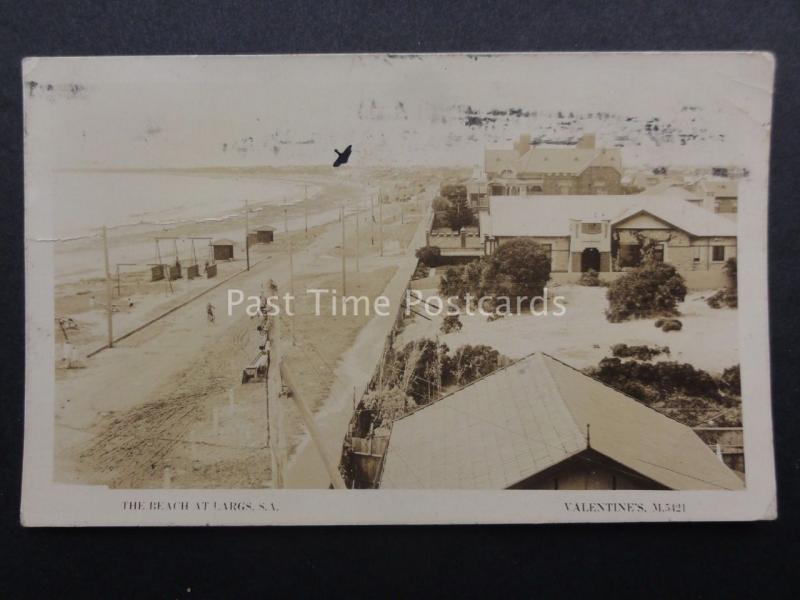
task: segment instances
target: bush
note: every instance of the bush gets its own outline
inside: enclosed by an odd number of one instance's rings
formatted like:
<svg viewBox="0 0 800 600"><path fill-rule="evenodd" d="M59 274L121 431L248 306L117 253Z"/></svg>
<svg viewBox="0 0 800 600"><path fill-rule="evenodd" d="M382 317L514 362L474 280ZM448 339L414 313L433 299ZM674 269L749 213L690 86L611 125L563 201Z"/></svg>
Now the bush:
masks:
<svg viewBox="0 0 800 600"><path fill-rule="evenodd" d="M712 308L718 309L724 307L736 308L738 305L738 286L737 261L736 257L731 257L726 262L723 268L729 280L729 284L726 289L718 291L706 300L707 304Z"/></svg>
<svg viewBox="0 0 800 600"><path fill-rule="evenodd" d="M381 390L371 390L365 397L361 408L362 412L368 411L367 422L372 424L376 428L383 424L387 424L406 415L416 407L414 400L397 387L392 387ZM369 425L359 423L360 435L366 435L369 430Z"/></svg>
<svg viewBox="0 0 800 600"><path fill-rule="evenodd" d="M524 238L518 238L501 245L497 249L488 259L482 274L482 285L485 292L495 295L507 295L511 297L526 297L531 299L542 294L545 286L550 277L551 260L540 245L532 240Z"/></svg>
<svg viewBox="0 0 800 600"><path fill-rule="evenodd" d="M711 308L718 309L725 307L736 308L738 305L738 295L736 290L727 289L723 290L719 290L711 296L706 299L706 302Z"/></svg>
<svg viewBox="0 0 800 600"><path fill-rule="evenodd" d="M692 427L710 420L721 426L741 426L741 410L726 410L740 408L742 399L738 393L738 365L726 369L720 378L685 363L669 362L648 363L632 360L623 362L618 358L603 358L597 367L585 370L589 375L645 404L650 405L669 417Z"/></svg>
<svg viewBox="0 0 800 600"><path fill-rule="evenodd" d="M463 275L463 267L448 266L440 278L439 283L439 292L442 297L457 297L463 299L466 291Z"/></svg>
<svg viewBox="0 0 800 600"><path fill-rule="evenodd" d="M463 327L458 314L455 315L449 315L444 317L440 330L442 333L447 334L454 332L460 331Z"/></svg>
<svg viewBox="0 0 800 600"><path fill-rule="evenodd" d="M457 349L452 357L448 357L448 372L450 376L446 382L462 386L490 374L499 368L510 363L509 359L490 346L484 345L465 345Z"/></svg>
<svg viewBox="0 0 800 600"><path fill-rule="evenodd" d="M671 264L648 262L642 267L632 270L610 284L607 294L609 308L606 312L607 319L612 322L619 322L633 318L646 318L656 316L671 316L679 314L677 310L677 304L685 299L687 289L684 280Z"/></svg>
<svg viewBox="0 0 800 600"><path fill-rule="evenodd" d="M439 281L439 294L446 297L458 297L463 303L468 293L477 299L483 296L493 297L506 296L510 299L517 297L526 297L530 300L542 294L545 286L550 277L550 260L540 245L530 239L520 238L501 245L491 256L470 262L463 266L448 266ZM489 310L492 302L485 302L485 308Z"/></svg>
<svg viewBox="0 0 800 600"><path fill-rule="evenodd" d="M416 250L415 256L425 265L429 267L435 267L439 265L441 258L441 249L436 246L424 246Z"/></svg>
<svg viewBox="0 0 800 600"><path fill-rule="evenodd" d="M427 278L430 272L430 268L422 262L419 262L412 276L412 280L417 280Z"/></svg>
<svg viewBox="0 0 800 600"><path fill-rule="evenodd" d="M579 282L580 285L592 287L596 287L601 285L598 272L594 269L590 269L581 275Z"/></svg>
<svg viewBox="0 0 800 600"><path fill-rule="evenodd" d="M723 268L725 272L729 279L729 289L737 290L738 284L738 272L737 257L730 257L726 262Z"/></svg>
<svg viewBox="0 0 800 600"><path fill-rule="evenodd" d="M587 371L590 375L609 385L645 402L649 403L657 399L662 400L670 395L681 394L685 396L699 396L718 401L722 399L719 381L707 372L696 368L690 364L668 361L652 363L635 361L622 361L618 358L603 358L597 368ZM636 393L630 393L631 389L640 387Z"/></svg>
<svg viewBox="0 0 800 600"><path fill-rule="evenodd" d="M727 393L732 395L741 396L741 389L740 368L738 364L731 367L726 368L723 372L720 379L723 390Z"/></svg>
<svg viewBox="0 0 800 600"><path fill-rule="evenodd" d="M446 198L439 196L435 197L432 202L432 207L435 212L442 212L446 211L450 204Z"/></svg>
<svg viewBox="0 0 800 600"><path fill-rule="evenodd" d="M644 345L636 345L628 346L627 344L621 343L611 347L612 353L614 357L623 358L634 358L639 360L648 361L654 357L663 354L670 354L670 350L668 346L660 347L656 346L652 347Z"/></svg>
<svg viewBox="0 0 800 600"><path fill-rule="evenodd" d="M663 324L661 328L664 332L674 331L678 331L682 330L682 322L677 319L666 319Z"/></svg>

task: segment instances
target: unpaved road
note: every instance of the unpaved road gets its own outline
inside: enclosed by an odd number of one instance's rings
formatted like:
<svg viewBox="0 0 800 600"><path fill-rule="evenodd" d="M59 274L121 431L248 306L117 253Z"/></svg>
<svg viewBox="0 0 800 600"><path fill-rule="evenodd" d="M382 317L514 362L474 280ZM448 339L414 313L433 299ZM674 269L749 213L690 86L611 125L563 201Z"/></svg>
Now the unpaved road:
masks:
<svg viewBox="0 0 800 600"><path fill-rule="evenodd" d="M119 488L188 487L265 487L270 483L269 450L265 447L266 415L263 385L240 385L241 369L255 354L255 323L241 310L230 317L225 314L228 288L239 288L247 295L258 295L267 279L275 279L282 292L288 290L288 257L274 254L228 282L91 359L86 368L61 372L57 385L56 412L56 480L64 482L98 484ZM340 261L333 257L342 240L338 222L319 227L321 233L302 251L294 255L294 272L328 278L340 268ZM362 259L362 273L381 269L398 258ZM209 301L217 307L217 321L212 324L206 320L205 307ZM314 472L318 458L303 451L303 461ZM392 209L385 211L385 219L392 219Z"/></svg>

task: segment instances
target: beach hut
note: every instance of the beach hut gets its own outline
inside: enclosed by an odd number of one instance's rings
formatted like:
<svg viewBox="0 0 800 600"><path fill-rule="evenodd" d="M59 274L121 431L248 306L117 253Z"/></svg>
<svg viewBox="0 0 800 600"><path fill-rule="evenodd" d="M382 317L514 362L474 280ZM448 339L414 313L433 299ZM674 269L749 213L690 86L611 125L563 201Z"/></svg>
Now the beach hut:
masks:
<svg viewBox="0 0 800 600"><path fill-rule="evenodd" d="M274 240L274 236L275 228L270 226L263 226L255 229L256 237L256 243L272 243Z"/></svg>
<svg viewBox="0 0 800 600"><path fill-rule="evenodd" d="M232 260L234 257L234 242L228 239L220 239L212 242L214 260Z"/></svg>

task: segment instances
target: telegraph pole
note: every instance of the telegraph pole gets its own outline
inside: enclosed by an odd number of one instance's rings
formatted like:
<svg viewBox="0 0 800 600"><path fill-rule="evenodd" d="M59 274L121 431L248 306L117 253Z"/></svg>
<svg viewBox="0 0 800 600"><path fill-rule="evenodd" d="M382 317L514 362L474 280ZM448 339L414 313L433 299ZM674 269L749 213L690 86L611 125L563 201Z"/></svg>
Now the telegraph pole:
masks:
<svg viewBox="0 0 800 600"><path fill-rule="evenodd" d="M374 204L374 197L371 193L370 197L371 211L370 225L371 245L375 245L374 226L375 219Z"/></svg>
<svg viewBox="0 0 800 600"><path fill-rule="evenodd" d="M308 186L306 185L304 186L305 192L304 212L305 222L305 236L307 239L308 235L308 208L307 204L308 198L307 190Z"/></svg>
<svg viewBox="0 0 800 600"><path fill-rule="evenodd" d="M245 238L246 260L246 270L250 271L249 239L249 207L248 202L249 201L245 200Z"/></svg>
<svg viewBox="0 0 800 600"><path fill-rule="evenodd" d="M109 348L113 347L112 305L112 284L109 265L109 258L107 236L107 229L104 224L102 231L103 240L106 286L106 297L108 346Z"/></svg>
<svg viewBox="0 0 800 600"><path fill-rule="evenodd" d="M346 295L346 274L345 237L346 233L345 228L345 207L343 202L341 208L342 238L341 244L342 258L342 296Z"/></svg>
<svg viewBox="0 0 800 600"><path fill-rule="evenodd" d="M284 225L287 241L287 248L289 263L289 273L290 293L293 299L295 293L294 284L293 255L291 239L291 236L288 229L288 211L287 207L284 207ZM291 327L292 345L294 346L296 342L295 331L295 326L294 315L291 315Z"/></svg>
<svg viewBox="0 0 800 600"><path fill-rule="evenodd" d="M379 242L380 256L383 257L384 250L383 227L383 223L382 208L383 202L382 195L380 192L378 197L379 211Z"/></svg>
<svg viewBox="0 0 800 600"><path fill-rule="evenodd" d="M359 207L357 202L356 206L355 223L355 236L356 240L355 245L355 259L356 273L360 272L360 268L359 253L360 249L359 236L359 226L360 212Z"/></svg>
<svg viewBox="0 0 800 600"><path fill-rule="evenodd" d="M322 461L334 488L339 489L346 489L345 483L336 465L336 463L328 453L322 441L322 435L318 428L313 416L299 393L287 368L286 363L282 361L280 365L281 380L288 389L300 413L301 417Z"/></svg>
<svg viewBox="0 0 800 600"><path fill-rule="evenodd" d="M280 428L280 423L282 408L280 404L280 397L282 384L279 365L281 360L280 347L280 315L270 317L268 370L265 382L266 392L267 433L268 445L270 450L272 487L278 489L283 487L283 481L282 462L279 457L282 450L282 440Z"/></svg>

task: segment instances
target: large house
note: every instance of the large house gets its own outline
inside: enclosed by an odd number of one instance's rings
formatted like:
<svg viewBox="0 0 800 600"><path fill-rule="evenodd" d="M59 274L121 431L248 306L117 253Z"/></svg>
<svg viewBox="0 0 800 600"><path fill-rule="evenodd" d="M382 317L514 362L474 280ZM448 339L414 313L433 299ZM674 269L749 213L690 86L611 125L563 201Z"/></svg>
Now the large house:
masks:
<svg viewBox="0 0 800 600"><path fill-rule="evenodd" d="M647 242L656 244L654 255L656 259L674 265L681 274L696 272L715 272L722 274L725 261L737 254L737 226L735 222L686 202L663 196L619 195L615 196L491 196L487 211L480 213L480 237L484 247L475 249L475 255L490 255L503 243L519 237L531 238L542 245L550 256L552 273L584 272L592 269L601 273L619 271L638 265L642 256L641 249ZM430 243L437 241L431 236Z"/></svg>
<svg viewBox="0 0 800 600"><path fill-rule="evenodd" d="M544 147L531 144L529 135L522 135L512 149L486 149L484 160L484 177L468 184L468 197L473 206L484 208L487 197L492 195L577 194L619 194L623 192L621 151L617 148L596 148L594 134L583 135L575 146L559 147Z"/></svg>
<svg viewBox="0 0 800 600"><path fill-rule="evenodd" d="M538 352L497 371L394 422L376 485L381 488L412 489L516 489L581 490L638 489L679 490L743 490L743 481L689 428L547 355Z"/></svg>

